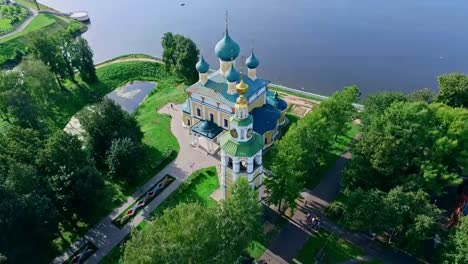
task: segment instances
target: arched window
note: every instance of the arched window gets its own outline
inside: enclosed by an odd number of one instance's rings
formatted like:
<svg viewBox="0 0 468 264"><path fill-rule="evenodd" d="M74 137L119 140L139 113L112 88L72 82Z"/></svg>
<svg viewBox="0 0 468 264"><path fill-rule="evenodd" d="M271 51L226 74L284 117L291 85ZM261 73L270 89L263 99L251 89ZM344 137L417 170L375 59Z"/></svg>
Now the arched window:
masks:
<svg viewBox="0 0 468 264"><path fill-rule="evenodd" d="M210 115L210 121L214 122L212 121L214 121L214 116L211 112Z"/></svg>
<svg viewBox="0 0 468 264"><path fill-rule="evenodd" d="M191 126L191 122L190 119L187 119L187 125L190 126Z"/></svg>

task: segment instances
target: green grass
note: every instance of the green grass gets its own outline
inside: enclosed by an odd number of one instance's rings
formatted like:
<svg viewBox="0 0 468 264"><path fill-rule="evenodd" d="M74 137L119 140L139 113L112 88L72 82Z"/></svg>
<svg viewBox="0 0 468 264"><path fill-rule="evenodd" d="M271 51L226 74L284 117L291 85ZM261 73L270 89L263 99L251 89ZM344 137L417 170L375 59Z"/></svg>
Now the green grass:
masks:
<svg viewBox="0 0 468 264"><path fill-rule="evenodd" d="M173 207L180 203L184 203L197 202L205 206L216 206L216 202L210 196L219 186L216 169L215 167L210 167L193 172L189 177L181 186L156 208L157 209L151 213L152 217L156 217L161 215L165 209L168 209ZM118 262L123 253L123 247L116 247L98 263L103 264L114 264ZM139 224L136 229L139 231L143 230L150 223L145 220Z"/></svg>
<svg viewBox="0 0 468 264"><path fill-rule="evenodd" d="M20 32L11 36L1 39L0 40L0 44L23 36L29 33L43 28L51 25L55 23L57 23L57 19L54 15L46 14L40 14L32 20L25 29Z"/></svg>
<svg viewBox="0 0 468 264"><path fill-rule="evenodd" d="M315 263L314 259L323 247L325 253L323 259L323 263L332 264L339 263L346 260L353 259L363 254L362 250L354 245L334 235L330 237L330 233L323 231L319 231L321 232L311 234L312 235L300 251L298 256L298 260L305 264L310 264Z"/></svg>
<svg viewBox="0 0 468 264"><path fill-rule="evenodd" d="M12 35L5 38L0 39L0 65L4 63L9 59L14 59L16 56L16 52L20 51L24 52L26 47L27 37L29 33L40 30L46 33L53 32L63 29L67 28L68 24L69 23L67 19L48 14L40 14L32 20L22 31Z"/></svg>
<svg viewBox="0 0 468 264"><path fill-rule="evenodd" d="M5 33L7 33L13 31L14 27L11 23L11 20L6 18L0 18L0 34Z"/></svg>
<svg viewBox="0 0 468 264"><path fill-rule="evenodd" d="M219 186L216 168L214 167L207 168L196 171L185 181L181 185L178 189L174 192L151 213L151 217L158 217L167 209L172 208L181 203L191 203L195 202L208 207L216 206L217 203L210 196Z"/></svg>
<svg viewBox="0 0 468 264"><path fill-rule="evenodd" d="M295 92L283 89L279 87L274 86L270 86L269 89L273 91L277 91L283 93L295 96L303 98L308 99L319 101L322 101L327 100L319 97L317 97L310 95L305 95L301 93L297 92Z"/></svg>
<svg viewBox="0 0 468 264"><path fill-rule="evenodd" d="M123 55L116 57L113 58L97 64L98 68L101 65L118 60L125 59L141 58L150 59L154 59L159 60L159 58L150 55L144 54L126 54L128 55Z"/></svg>

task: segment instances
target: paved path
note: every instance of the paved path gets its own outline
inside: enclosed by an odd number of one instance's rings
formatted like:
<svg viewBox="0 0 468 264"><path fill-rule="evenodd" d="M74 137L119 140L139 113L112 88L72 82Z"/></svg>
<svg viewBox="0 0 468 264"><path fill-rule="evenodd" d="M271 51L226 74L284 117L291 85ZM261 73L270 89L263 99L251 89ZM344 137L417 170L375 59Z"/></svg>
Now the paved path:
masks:
<svg viewBox="0 0 468 264"><path fill-rule="evenodd" d="M17 3L19 5L29 10L30 13L32 13L22 24L13 31L4 35L0 36L0 39L6 38L17 33L21 32L39 13L35 10L21 4Z"/></svg>
<svg viewBox="0 0 468 264"><path fill-rule="evenodd" d="M180 148L177 158L151 179L129 198L126 203L117 208L86 233L85 236L76 242L63 254L52 261L52 263L62 263L66 260L84 244L88 240L95 244L98 248L97 252L88 259L85 263L90 264L98 263L100 259L106 255L116 246L129 234L131 230L148 217L150 213L174 191L193 171L211 166L219 165L219 161L215 158L199 151L190 146L190 137L187 130L181 126L180 105L174 105L174 109L170 109L168 104L157 112L162 113L170 113L172 117L171 124L171 131L177 138ZM146 207L141 211L126 225L121 230L112 224L112 220L122 212L161 179L167 174L174 176L177 179L170 185Z"/></svg>
<svg viewBox="0 0 468 264"><path fill-rule="evenodd" d="M306 243L311 233L304 224L307 212L320 216L322 227L331 232L335 232L340 237L360 247L365 253L364 259L369 259L373 258L382 260L386 263L396 263L403 264L416 262L414 258L399 251L383 248L379 245L369 240L367 235L359 233L355 233L345 230L326 218L323 211L336 197L340 190L340 185L341 173L344 168L351 157L351 153L345 151L335 163L322 180L312 191L306 189L302 194L303 202L298 203L298 207L293 216L287 220L289 221L273 240L264 254L260 259L269 264L283 264L298 261L294 259L298 254L303 245Z"/></svg>

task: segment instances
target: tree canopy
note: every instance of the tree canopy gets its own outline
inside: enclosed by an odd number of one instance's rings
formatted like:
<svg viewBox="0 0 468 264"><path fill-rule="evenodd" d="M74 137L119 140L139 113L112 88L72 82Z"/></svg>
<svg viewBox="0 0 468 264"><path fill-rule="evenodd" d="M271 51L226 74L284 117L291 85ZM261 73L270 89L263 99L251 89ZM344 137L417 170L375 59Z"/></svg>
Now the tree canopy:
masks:
<svg viewBox="0 0 468 264"><path fill-rule="evenodd" d="M439 85L439 93L437 97L437 101L442 102L450 106L455 107L461 107L468 108L468 75L460 73L451 73L440 76L437 78Z"/></svg>
<svg viewBox="0 0 468 264"><path fill-rule="evenodd" d="M162 216L157 219L144 230L136 234L126 243L122 263L233 263L239 258L241 251L245 249L253 237L257 234L261 212L261 207L257 200L257 194L251 188L245 180L239 180L233 187L232 198L221 204L220 208L207 207L197 204L180 204L173 208L165 211Z"/></svg>
<svg viewBox="0 0 468 264"><path fill-rule="evenodd" d="M444 250L442 256L442 260L444 264L461 264L468 263L468 216L465 216L460 219L459 225L455 227L455 230L451 230L451 232L444 246Z"/></svg>
<svg viewBox="0 0 468 264"><path fill-rule="evenodd" d="M420 188L432 194L441 195L446 187L455 185L459 183L461 174L466 163L466 146L468 130L465 124L467 119L466 113L463 109L455 110L442 105L417 102L396 101L382 111L365 113L366 121L363 125L361 140L352 148L353 158L345 171L344 182L348 188L355 188L360 187L364 189L377 188L386 192L399 185L403 185L411 189L416 190Z"/></svg>
<svg viewBox="0 0 468 264"><path fill-rule="evenodd" d="M106 98L92 108L86 111L80 115L79 119L86 132L86 143L92 154L99 168L106 168L106 155L111 147L113 140L127 138L136 144L141 144L143 134L140 129L136 120L126 112L118 105L110 99Z"/></svg>
<svg viewBox="0 0 468 264"><path fill-rule="evenodd" d="M198 60L198 56L199 52L195 43L191 39L181 35L168 32L163 35L162 40L162 46L164 50L162 60L169 71L174 72L178 76L190 84L198 80L198 74L195 68L195 64L196 64Z"/></svg>

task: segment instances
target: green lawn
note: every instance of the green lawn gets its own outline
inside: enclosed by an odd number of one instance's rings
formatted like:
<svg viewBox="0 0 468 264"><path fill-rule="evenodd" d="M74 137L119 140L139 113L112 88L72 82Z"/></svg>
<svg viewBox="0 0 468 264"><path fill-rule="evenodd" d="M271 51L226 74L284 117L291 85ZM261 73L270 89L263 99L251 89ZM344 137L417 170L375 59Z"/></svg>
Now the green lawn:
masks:
<svg viewBox="0 0 468 264"><path fill-rule="evenodd" d="M219 186L216 169L215 167L210 167L193 172L185 182L173 193L152 212L152 216L156 217L161 215L165 209L168 209L173 207L180 203L184 203L197 202L206 206L216 206L216 202L210 196ZM98 263L103 264L114 264L118 262L123 253L121 247L116 247ZM142 230L148 225L148 221L143 221L137 228L137 230Z"/></svg>
<svg viewBox="0 0 468 264"><path fill-rule="evenodd" d="M69 21L67 19L48 14L40 14L32 20L26 27L25 29L17 33L5 38L0 39L0 65L4 63L9 59L14 59L18 50L24 52L26 46L27 36L31 32L39 30L43 30L45 32L54 32L68 27Z"/></svg>
<svg viewBox="0 0 468 264"><path fill-rule="evenodd" d="M216 206L217 203L210 196L219 186L216 168L214 167L210 167L193 172L191 176L174 192L151 213L151 216L155 218L159 216L167 209L175 207L178 203L189 203L196 202L208 207Z"/></svg>
<svg viewBox="0 0 468 264"><path fill-rule="evenodd" d="M310 264L315 263L314 258L321 254L319 253L323 252L323 256L322 263L333 264L339 263L346 260L353 259L363 254L362 250L354 245L334 235L330 237L330 233L325 231L321 231L318 233L313 233L312 235L303 247L299 253L297 259L304 264Z"/></svg>

